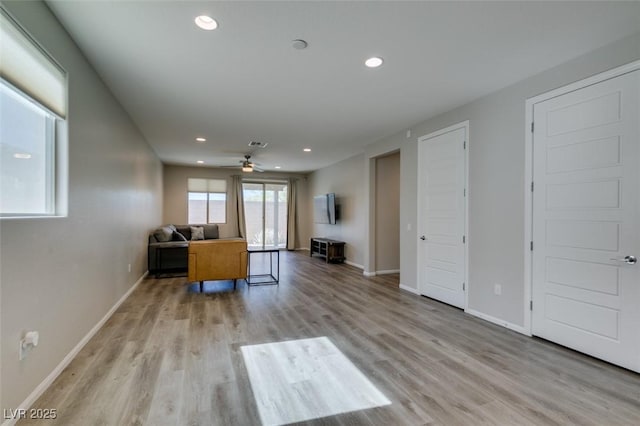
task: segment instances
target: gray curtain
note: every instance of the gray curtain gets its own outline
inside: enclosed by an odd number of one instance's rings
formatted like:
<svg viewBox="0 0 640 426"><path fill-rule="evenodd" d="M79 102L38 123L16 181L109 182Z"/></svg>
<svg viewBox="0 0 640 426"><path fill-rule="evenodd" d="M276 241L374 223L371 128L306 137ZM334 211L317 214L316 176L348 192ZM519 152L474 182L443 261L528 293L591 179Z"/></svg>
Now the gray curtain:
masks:
<svg viewBox="0 0 640 426"><path fill-rule="evenodd" d="M288 216L287 233L287 250L294 250L296 247L296 224L297 220L296 207L296 195L297 179L290 178L288 188L288 201L287 212Z"/></svg>
<svg viewBox="0 0 640 426"><path fill-rule="evenodd" d="M233 195L234 199L232 201L234 207L236 211L237 223L238 235L242 238L246 238L246 225L244 204L243 195L242 180L242 176L238 175L232 176L233 191Z"/></svg>

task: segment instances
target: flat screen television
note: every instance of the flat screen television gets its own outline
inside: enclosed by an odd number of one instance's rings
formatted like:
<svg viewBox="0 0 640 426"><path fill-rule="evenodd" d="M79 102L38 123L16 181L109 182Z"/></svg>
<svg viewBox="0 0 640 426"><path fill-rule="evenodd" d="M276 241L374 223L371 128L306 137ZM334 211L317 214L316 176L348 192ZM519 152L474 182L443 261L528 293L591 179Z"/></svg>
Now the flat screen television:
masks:
<svg viewBox="0 0 640 426"><path fill-rule="evenodd" d="M336 224L337 219L336 210L335 193L328 193L330 194L319 195L314 197L314 222L322 224Z"/></svg>

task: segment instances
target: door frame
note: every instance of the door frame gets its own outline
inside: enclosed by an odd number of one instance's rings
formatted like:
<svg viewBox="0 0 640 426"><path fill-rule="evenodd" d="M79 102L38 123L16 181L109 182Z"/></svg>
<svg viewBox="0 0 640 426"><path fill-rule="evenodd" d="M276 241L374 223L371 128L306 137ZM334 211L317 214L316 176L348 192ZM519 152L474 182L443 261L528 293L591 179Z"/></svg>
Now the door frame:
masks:
<svg viewBox="0 0 640 426"><path fill-rule="evenodd" d="M533 187L533 135L534 106L538 103L599 83L640 69L640 59L569 84L542 94L527 99L525 105L525 161L524 168L525 172L524 221L524 285L524 329L528 335L532 336L532 316L533 272L532 268L533 254L531 247L533 240Z"/></svg>
<svg viewBox="0 0 640 426"><path fill-rule="evenodd" d="M416 266L417 288L417 294L421 295L421 276L419 264L423 246L420 243L419 234L421 230L420 217L420 210L422 194L418 186L421 181L423 167L420 163L420 143L425 140L431 139L462 128L465 129L466 141L466 147L464 150L464 171L465 175L464 182L464 186L466 190L466 195L464 198L464 234L466 238L464 245L464 277L465 281L464 300L464 305L463 310L466 312L470 303L468 302L470 285L469 280L469 240L470 242L469 229L469 162L470 132L469 134L470 120L466 120L417 138L418 161L417 174L417 190L418 194L416 213L416 238L417 259Z"/></svg>

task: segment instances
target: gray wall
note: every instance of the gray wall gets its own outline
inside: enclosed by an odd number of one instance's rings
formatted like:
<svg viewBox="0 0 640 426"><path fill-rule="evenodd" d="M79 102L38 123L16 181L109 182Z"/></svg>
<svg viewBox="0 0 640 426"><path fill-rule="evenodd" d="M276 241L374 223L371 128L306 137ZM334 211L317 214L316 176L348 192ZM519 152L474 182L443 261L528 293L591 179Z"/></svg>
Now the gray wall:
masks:
<svg viewBox="0 0 640 426"><path fill-rule="evenodd" d="M400 220L400 153L396 152L390 155L375 158L375 271L397 271L400 267L400 232L399 228Z"/></svg>
<svg viewBox="0 0 640 426"><path fill-rule="evenodd" d="M46 6L40 2L9 2L6 7L60 63L69 72L69 99L68 132L69 156L68 217L32 219L6 219L0 221L1 361L2 409L16 408L30 394L147 270L146 253L148 231L161 223L162 173L161 164L140 133ZM18 342L26 330L39 330L41 342L24 361L18 361Z"/></svg>
<svg viewBox="0 0 640 426"><path fill-rule="evenodd" d="M313 212L312 204L314 196L330 193L336 193L336 202L339 206L340 214L336 225L312 223L312 236L330 238L345 241L345 256L348 262L361 266L364 261L366 224L363 219L368 211L365 201L365 178L362 166L364 159L364 155L360 154L312 173L309 179L309 195L308 206L309 212Z"/></svg>
<svg viewBox="0 0 640 426"><path fill-rule="evenodd" d="M365 271L373 271L375 266L375 222L368 212L374 208L375 190L375 157L400 149L401 162L400 183L400 253L401 285L417 290L416 274L417 172L417 138L446 127L466 120L470 120L469 159L469 308L496 319L523 327L528 310L524 306L524 219L525 103L526 99L612 68L640 59L640 32L636 34L577 58L461 107L425 121L391 136L378 140L367 147L363 155L312 173L313 189L341 185L340 176L349 176L356 180L350 186L359 187L357 192L366 194L365 198L357 197L363 207L352 207L350 220L334 230L333 237L350 241L355 245L363 244L366 248L354 250L357 263L364 262ZM502 283L502 296L493 295L493 283ZM406 130L411 130L411 137L407 137Z"/></svg>
<svg viewBox="0 0 640 426"><path fill-rule="evenodd" d="M523 327L526 313L524 298L524 213L525 179L524 173L526 124L525 119L525 102L528 98L640 58L640 32L634 36L597 50L471 103L422 123L411 129L414 138L404 141L402 148L402 185L404 189L401 204L401 223L414 225L411 232L401 232L401 251L407 258L402 270L401 284L416 288L416 245L417 145L416 138L465 120L470 120L468 152L469 160L469 286L469 308L495 318ZM494 283L502 284L502 296L493 295ZM394 137L398 140L404 138L404 133Z"/></svg>
<svg viewBox="0 0 640 426"><path fill-rule="evenodd" d="M188 216L187 209L187 186L188 178L215 178L227 180L228 194L231 194L232 176L241 173L240 169L179 166L175 165L164 165L164 194L163 223L186 224ZM308 247L309 232L307 179L306 175L283 173L259 173L255 172L250 176L244 173L243 178L258 180L263 179L286 180L292 177L297 179L297 204L298 224L296 236L296 248L303 248ZM219 225L220 238L238 236L237 223L237 216L231 205L231 197L227 196L227 223Z"/></svg>

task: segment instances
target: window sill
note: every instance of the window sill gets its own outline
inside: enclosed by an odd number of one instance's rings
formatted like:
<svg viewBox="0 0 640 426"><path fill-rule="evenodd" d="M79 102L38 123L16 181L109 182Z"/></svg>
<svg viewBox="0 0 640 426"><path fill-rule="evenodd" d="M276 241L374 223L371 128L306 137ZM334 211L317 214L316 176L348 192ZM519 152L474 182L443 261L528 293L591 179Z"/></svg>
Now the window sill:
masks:
<svg viewBox="0 0 640 426"><path fill-rule="evenodd" d="M66 218L69 216L65 215L26 215L24 216L0 216L0 220L10 220L31 219L57 219Z"/></svg>

